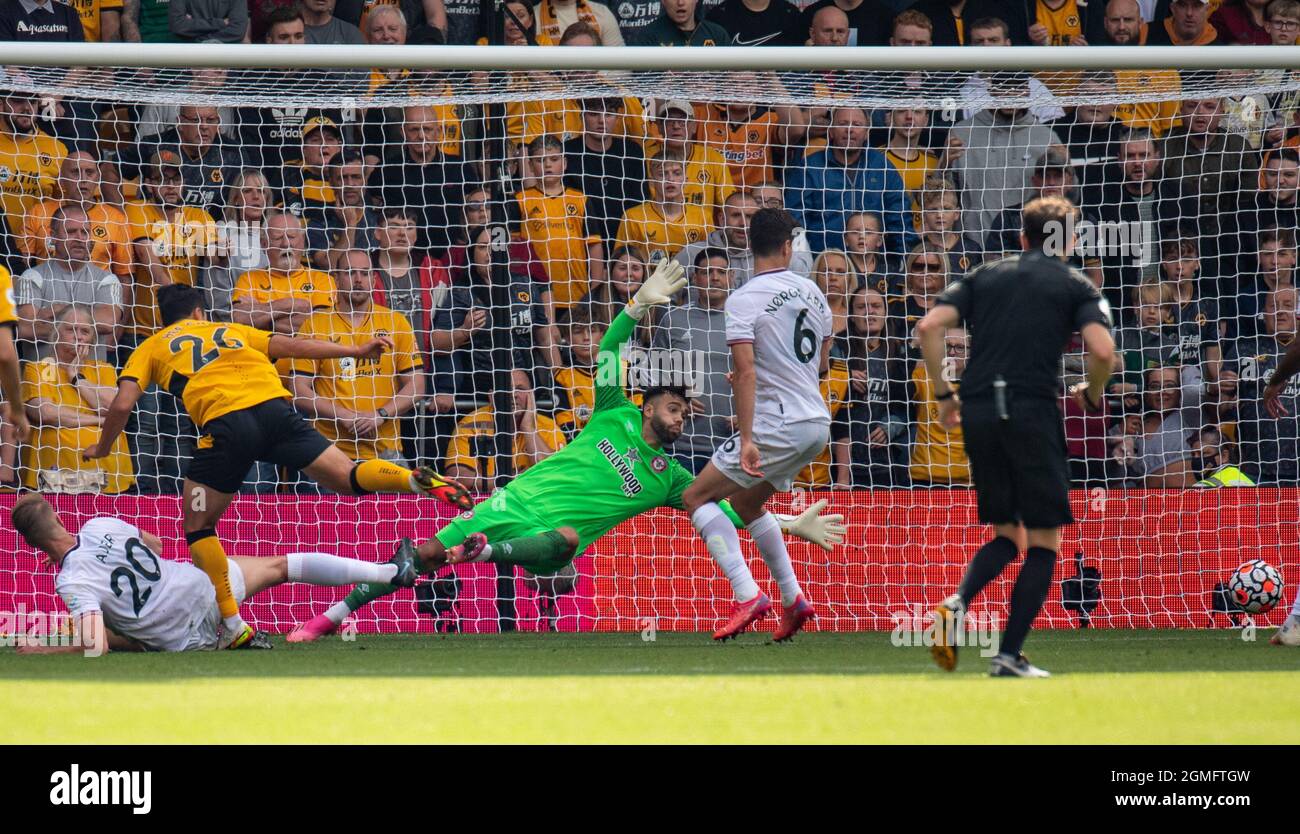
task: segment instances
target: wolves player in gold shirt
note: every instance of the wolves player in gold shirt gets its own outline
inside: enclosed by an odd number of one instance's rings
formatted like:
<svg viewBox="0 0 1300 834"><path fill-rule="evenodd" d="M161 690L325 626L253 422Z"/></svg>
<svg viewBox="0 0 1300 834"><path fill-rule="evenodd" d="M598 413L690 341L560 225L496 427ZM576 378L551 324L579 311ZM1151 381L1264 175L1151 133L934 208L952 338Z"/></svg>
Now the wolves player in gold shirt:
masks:
<svg viewBox="0 0 1300 834"><path fill-rule="evenodd" d="M163 327L136 349L120 374L117 394L105 419L99 442L82 453L90 460L107 456L145 388L154 382L178 396L202 433L184 481L183 525L193 562L213 580L224 627L220 648L238 648L251 643L255 633L241 618L229 581L226 555L214 529L254 462L265 461L298 469L333 491L348 495L383 491L434 495L461 509L472 509L470 498L460 485L444 481L428 467L413 471L379 459L356 464L315 430L292 407L272 361L279 358L320 360L345 357L374 362L394 345L388 338L375 338L356 346L273 334L235 323L208 322L204 316L202 291L183 285L170 285L157 292Z"/></svg>

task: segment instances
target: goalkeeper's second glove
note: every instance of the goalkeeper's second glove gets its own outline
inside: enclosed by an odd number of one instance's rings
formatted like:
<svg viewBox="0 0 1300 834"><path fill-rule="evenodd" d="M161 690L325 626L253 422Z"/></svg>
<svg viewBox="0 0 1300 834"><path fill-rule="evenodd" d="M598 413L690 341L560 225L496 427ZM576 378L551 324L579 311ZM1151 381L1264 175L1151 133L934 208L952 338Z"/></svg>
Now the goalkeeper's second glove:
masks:
<svg viewBox="0 0 1300 834"><path fill-rule="evenodd" d="M842 543L847 531L842 514L819 514L827 506L827 499L821 499L797 515L774 514L783 532L816 544L829 552L834 545Z"/></svg>
<svg viewBox="0 0 1300 834"><path fill-rule="evenodd" d="M639 321L651 307L668 303L672 297L682 290L687 282L684 268L674 260L666 258L660 261L652 273L636 292L627 307L628 314Z"/></svg>

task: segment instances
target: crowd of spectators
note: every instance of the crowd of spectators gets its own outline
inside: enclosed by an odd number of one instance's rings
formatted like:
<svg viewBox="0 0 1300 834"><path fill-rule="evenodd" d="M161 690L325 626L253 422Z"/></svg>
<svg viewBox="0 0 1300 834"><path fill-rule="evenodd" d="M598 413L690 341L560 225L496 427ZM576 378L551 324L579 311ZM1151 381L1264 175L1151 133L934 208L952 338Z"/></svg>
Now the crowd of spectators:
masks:
<svg viewBox="0 0 1300 834"><path fill-rule="evenodd" d="M1177 70L928 75L927 90L950 89L952 107L773 106L641 97L546 98L535 74L501 74L512 95L506 104L402 104L397 91L422 91L406 70L373 70L368 86L384 103L333 108L130 104L7 93L0 104L0 259L12 274L32 440L20 451L0 426L0 487L174 493L197 432L169 391L150 389L133 418L128 443L93 469L75 453L93 439L125 360L158 326L155 289L177 281L204 289L210 318L336 341L391 336L396 348L381 361L281 362L293 404L352 456L432 464L484 491L558 451L590 419L597 347L610 321L661 258L677 258L691 278L679 302L636 330L639 346L693 351L703 357L686 432L672 452L695 472L734 429L723 309L729 293L753 277L747 222L760 207L786 207L800 223L792 268L820 286L832 306L835 342L823 392L834 419L831 445L800 481L821 488L960 486L970 481L960 428L944 428L911 331L946 285L983 262L1019 251L1019 206L1036 195L1063 194L1080 206L1079 224L1134 229L1135 246L1081 245L1071 260L1109 299L1121 355L1102 416L1061 401L1075 480L1081 485L1185 487L1230 464L1258 483L1300 483L1300 386L1283 392L1288 415L1276 420L1261 408L1264 383L1295 334L1300 180L1300 93L1196 98L1179 94ZM751 45L893 46L1294 44L1300 32L1300 0L1077 0L918 2L819 0L801 9L786 0L619 2L506 0L497 19L459 0L88 0L0 0L0 40L199 41L332 44ZM836 78L750 74L734 82L808 86L821 100L837 98ZM226 89L230 72L194 69L185 80L193 102ZM320 487L258 466L246 489L314 491ZM969 333L950 331L945 369L958 384L969 352ZM1169 90L1168 100L1113 103L1146 88ZM1083 378L1077 350L1065 360L1063 385ZM262 86L295 83L286 73L263 72Z"/></svg>

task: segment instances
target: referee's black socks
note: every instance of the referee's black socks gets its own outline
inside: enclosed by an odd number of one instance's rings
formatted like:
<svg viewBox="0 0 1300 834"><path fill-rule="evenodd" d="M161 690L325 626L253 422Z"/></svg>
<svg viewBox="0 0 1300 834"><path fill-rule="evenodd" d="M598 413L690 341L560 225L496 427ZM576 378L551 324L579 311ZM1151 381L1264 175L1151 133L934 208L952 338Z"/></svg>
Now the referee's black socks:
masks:
<svg viewBox="0 0 1300 834"><path fill-rule="evenodd" d="M997 536L980 548L969 564L958 590L964 606L968 607L974 599L1018 554L1018 547L1012 540L1002 536Z"/></svg>
<svg viewBox="0 0 1300 834"><path fill-rule="evenodd" d="M1004 654L1019 655L1033 621L1041 609L1049 593L1057 552L1046 548L1030 547L1012 590L1008 620L1002 635L999 651Z"/></svg>

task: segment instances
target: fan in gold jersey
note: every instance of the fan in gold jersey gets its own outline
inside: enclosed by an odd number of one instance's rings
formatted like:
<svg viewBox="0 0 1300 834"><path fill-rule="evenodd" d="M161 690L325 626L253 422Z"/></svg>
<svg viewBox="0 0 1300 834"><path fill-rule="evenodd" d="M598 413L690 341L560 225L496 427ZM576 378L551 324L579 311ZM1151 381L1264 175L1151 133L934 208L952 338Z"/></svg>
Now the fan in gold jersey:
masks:
<svg viewBox="0 0 1300 834"><path fill-rule="evenodd" d="M22 399L18 357L15 344L17 320L12 280L9 270L0 264L0 384L4 397L4 420L14 431L14 441L18 444L25 442L30 434L30 429Z"/></svg>
<svg viewBox="0 0 1300 834"><path fill-rule="evenodd" d="M255 462L265 461L299 470L335 493L354 495L381 492L431 494L462 510L474 506L467 492L457 483L444 480L427 466L414 471L379 458L356 464L295 411L273 363L277 359L329 359L351 357L359 364L374 362L394 346L391 338L377 337L359 344L342 344L271 333L241 324L207 321L200 289L173 283L156 293L163 326L135 350L120 374L117 394L106 416L98 443L83 452L88 460L107 456L144 390L155 383L180 399L201 434L185 476L183 522L191 558L212 579L225 629L220 648L240 648L252 642L255 633L241 618L228 579L226 555L214 528Z"/></svg>

